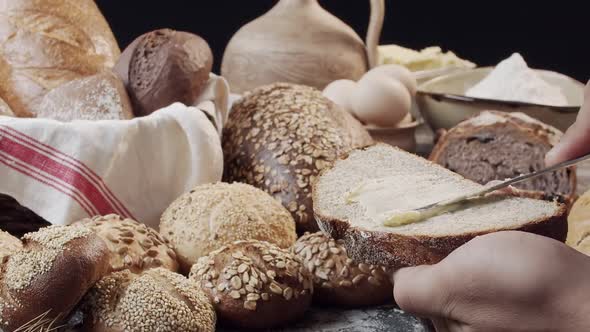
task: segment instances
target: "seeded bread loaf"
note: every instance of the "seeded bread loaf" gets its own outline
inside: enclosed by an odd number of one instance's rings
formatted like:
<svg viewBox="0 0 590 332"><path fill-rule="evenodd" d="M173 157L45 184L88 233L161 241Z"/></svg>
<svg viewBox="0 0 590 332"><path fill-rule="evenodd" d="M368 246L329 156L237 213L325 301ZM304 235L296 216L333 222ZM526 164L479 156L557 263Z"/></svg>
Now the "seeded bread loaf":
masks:
<svg viewBox="0 0 590 332"><path fill-rule="evenodd" d="M535 171L545 168L544 158L546 154L559 140L562 134L559 130L544 124L522 113L512 113L485 111L478 115L459 124L442 135L430 156L431 160L471 180L484 184L494 180L502 180ZM548 195L574 195L576 190L576 173L575 168L561 170L517 184L516 188L543 192Z"/></svg>
<svg viewBox="0 0 590 332"><path fill-rule="evenodd" d="M215 331L216 317L213 308L208 299L199 287L188 281L185 277L162 268L155 268L136 275L127 270L114 273L102 279L91 289L82 302L82 307L86 317L82 331L93 332L165 332L187 331L210 332Z"/></svg>
<svg viewBox="0 0 590 332"><path fill-rule="evenodd" d="M352 152L345 158L336 162L332 168L324 172L314 187L314 207L321 229L336 239L343 239L349 255L357 261L394 268L436 263L460 246L479 235L506 230L517 230L530 232L564 241L567 233L566 207L559 203L498 194L476 200L458 210L429 218L421 222L395 227L384 226L383 222L392 215L480 190L482 186L427 160L392 147L380 144L373 147Z"/></svg>
<svg viewBox="0 0 590 332"><path fill-rule="evenodd" d="M117 215L108 215L103 217L100 216L78 222L80 224L90 228L106 243L111 253L110 260L110 267L112 271L130 270L133 273L140 273L148 269L161 267L174 272L178 272L178 265L176 253L155 230L132 219L124 219Z"/></svg>
<svg viewBox="0 0 590 332"><path fill-rule="evenodd" d="M23 242L23 249L11 255L5 263L0 266L0 329L11 332L43 316L50 321L55 320L56 327L79 302L87 291L99 280L109 272L108 250L104 242L88 228L80 226L53 226L42 229L38 232L25 235Z"/></svg>
<svg viewBox="0 0 590 332"><path fill-rule="evenodd" d="M8 257L10 255L16 252L22 248L22 244L19 239L7 233L0 230L0 264L3 264Z"/></svg>
<svg viewBox="0 0 590 332"><path fill-rule="evenodd" d="M321 232L311 234L307 233L299 239L292 249L293 253L301 258L304 265L312 274L314 283L314 302L325 304L352 307L379 305L393 298L393 287L384 267L377 266L361 263L357 263L347 255L347 249L343 246L344 241L331 239Z"/></svg>
<svg viewBox="0 0 590 332"><path fill-rule="evenodd" d="M160 224L160 232L172 245L177 251L183 272L188 273L198 259L223 246L239 240L258 240L265 241L275 244L281 248L288 248L295 243L297 236L295 230L295 222L287 210L269 195L261 190L246 184L236 183L218 183L201 185L175 200L167 210L163 213Z"/></svg>
<svg viewBox="0 0 590 332"><path fill-rule="evenodd" d="M43 118L49 118L62 121L85 120L116 120L129 119L133 118L133 112L130 101L125 88L122 82L117 75L110 70L104 70L97 74L73 80L57 87L46 94L41 100L34 110L37 116Z"/></svg>
<svg viewBox="0 0 590 332"><path fill-rule="evenodd" d="M229 183L234 181L248 183L264 190L280 201L292 214L297 224L298 233L319 230L313 216L311 193L311 186L320 171L331 164L338 156L355 148L372 144L372 139L362 125L344 110L322 96L321 92L310 87L282 83L259 88L247 94L233 106L223 137L225 164L224 180Z"/></svg>
<svg viewBox="0 0 590 332"><path fill-rule="evenodd" d="M44 227L50 226L51 224L26 207L22 206L12 197L4 194L0 194L0 229L11 234L12 235L20 238L25 234L31 232L35 232Z"/></svg>
<svg viewBox="0 0 590 332"><path fill-rule="evenodd" d="M94 74L105 68L112 68L120 52L115 39L108 25L93 0L6 0L0 2L0 77L4 78L2 72L6 73L6 79L0 80L0 95L10 106L17 116L30 116L44 95L50 90L71 80Z"/></svg>
<svg viewBox="0 0 590 332"><path fill-rule="evenodd" d="M193 267L189 278L203 289L213 303L219 318L219 323L240 328L270 328L285 324L301 316L307 309L311 303L313 287L313 282L309 273L303 266L299 258L280 248L267 242L259 241L238 241L221 248L200 259Z"/></svg>

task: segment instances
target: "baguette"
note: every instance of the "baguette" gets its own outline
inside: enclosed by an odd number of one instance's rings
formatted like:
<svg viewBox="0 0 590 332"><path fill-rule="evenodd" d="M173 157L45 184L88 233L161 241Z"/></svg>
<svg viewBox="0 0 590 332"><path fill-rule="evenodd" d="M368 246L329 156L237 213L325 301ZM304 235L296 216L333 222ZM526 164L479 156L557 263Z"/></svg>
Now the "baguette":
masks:
<svg viewBox="0 0 590 332"><path fill-rule="evenodd" d="M383 226L380 213L395 210L409 210L478 190L482 186L429 161L395 148L380 144L366 149L353 151L347 157L336 162L332 168L322 173L313 190L314 213L321 229L336 239L342 239L351 257L360 262L396 268L437 263L454 250L477 236L498 231L517 230L535 233L561 241L565 240L567 232L566 207L559 203L505 195L492 195L477 201L467 208L433 217L417 223L396 227ZM357 201L347 201L351 193L362 192Z"/></svg>

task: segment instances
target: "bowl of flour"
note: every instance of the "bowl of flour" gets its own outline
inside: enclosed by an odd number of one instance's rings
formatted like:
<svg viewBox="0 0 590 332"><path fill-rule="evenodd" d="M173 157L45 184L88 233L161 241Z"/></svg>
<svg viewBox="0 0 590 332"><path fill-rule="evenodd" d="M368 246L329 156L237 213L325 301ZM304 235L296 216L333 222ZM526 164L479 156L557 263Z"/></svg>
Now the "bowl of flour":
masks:
<svg viewBox="0 0 590 332"><path fill-rule="evenodd" d="M520 54L516 53L494 67L486 67L445 75L426 82L420 86L416 101L421 112L433 129L449 129L465 119L475 115L484 110L493 110L509 112L521 112L564 131L573 124L583 100L584 90L584 84L574 79L562 74L550 71L529 68L525 61Z"/></svg>

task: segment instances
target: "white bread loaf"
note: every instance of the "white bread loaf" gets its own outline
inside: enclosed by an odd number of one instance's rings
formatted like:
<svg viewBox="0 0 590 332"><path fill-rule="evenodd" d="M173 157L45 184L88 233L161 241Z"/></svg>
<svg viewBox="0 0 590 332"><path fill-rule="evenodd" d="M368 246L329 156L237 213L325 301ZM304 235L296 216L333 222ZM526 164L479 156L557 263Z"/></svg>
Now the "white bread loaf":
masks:
<svg viewBox="0 0 590 332"><path fill-rule="evenodd" d="M109 27L93 0L2 0L0 4L0 72L0 95L11 107L17 116L31 116L34 107L48 91L68 81L96 73L105 68L111 68L119 55L120 51Z"/></svg>
<svg viewBox="0 0 590 332"><path fill-rule="evenodd" d="M45 118L49 118L65 122L77 120L112 120L129 119L133 118L133 110L124 85L118 76L110 70L104 70L97 74L76 79L68 82L48 92L35 107L34 112L38 117Z"/></svg>
<svg viewBox="0 0 590 332"><path fill-rule="evenodd" d="M385 227L380 218L388 212L410 210L443 200L452 198L478 190L481 186L429 161L395 148L384 145L378 145L366 149L354 151L347 158L337 161L333 167L324 173L316 183L313 194L314 210L321 229L337 239L342 239L352 258L360 262L396 267L436 263L460 246L478 235L505 230L523 230L564 241L567 233L566 208L562 204L520 197L495 195L481 199L455 212L443 214L417 223L396 227ZM351 193L357 196L351 200Z"/></svg>

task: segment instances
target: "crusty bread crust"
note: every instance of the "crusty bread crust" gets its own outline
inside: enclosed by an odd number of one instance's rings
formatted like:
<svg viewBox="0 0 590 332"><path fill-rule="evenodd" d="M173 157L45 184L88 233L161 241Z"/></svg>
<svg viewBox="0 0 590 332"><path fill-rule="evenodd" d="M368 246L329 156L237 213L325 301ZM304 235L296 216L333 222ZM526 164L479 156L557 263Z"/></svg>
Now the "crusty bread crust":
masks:
<svg viewBox="0 0 590 332"><path fill-rule="evenodd" d="M319 226L322 231L336 239L342 239L347 250L352 259L369 264L380 265L394 268L433 264L438 263L454 250L478 236L488 234L492 231L465 233L460 235L436 237L430 236L407 236L388 232L370 231L353 226L349 222L332 217L319 211L318 204L314 204L315 210L315 217ZM512 230L534 233L564 242L567 235L567 209L565 205L559 203L559 209L554 215L548 218L533 220L519 228L498 229L493 231L505 231ZM314 201L318 200L316 187L320 181L315 183L312 197ZM442 167L429 161L428 161L434 167ZM348 154L340 159L347 160ZM322 174L330 170L326 169ZM339 160L332 167L336 166Z"/></svg>

